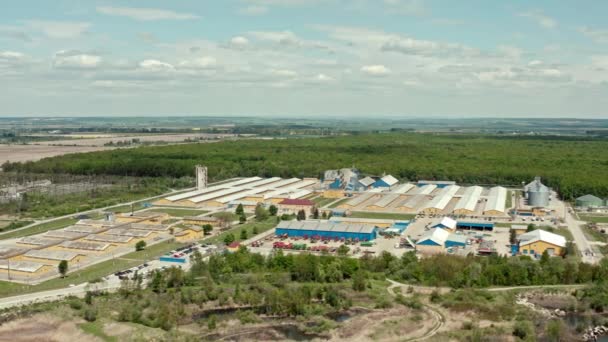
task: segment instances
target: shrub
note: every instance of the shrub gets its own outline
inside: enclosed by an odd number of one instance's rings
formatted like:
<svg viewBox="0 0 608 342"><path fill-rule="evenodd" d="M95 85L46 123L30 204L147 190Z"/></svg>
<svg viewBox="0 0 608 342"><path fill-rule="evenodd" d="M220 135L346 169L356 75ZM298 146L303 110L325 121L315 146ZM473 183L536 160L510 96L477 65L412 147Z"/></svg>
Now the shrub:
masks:
<svg viewBox="0 0 608 342"><path fill-rule="evenodd" d="M84 312L83 317L86 321L91 322L92 322L96 321L97 313L97 309L94 307L88 307Z"/></svg>

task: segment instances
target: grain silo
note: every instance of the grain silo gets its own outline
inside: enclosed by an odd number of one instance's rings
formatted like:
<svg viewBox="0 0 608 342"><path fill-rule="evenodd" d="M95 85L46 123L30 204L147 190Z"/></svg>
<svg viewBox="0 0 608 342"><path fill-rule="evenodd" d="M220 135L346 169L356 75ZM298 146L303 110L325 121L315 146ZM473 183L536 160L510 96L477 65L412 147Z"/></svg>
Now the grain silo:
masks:
<svg viewBox="0 0 608 342"><path fill-rule="evenodd" d="M546 207L549 205L550 193L550 189L542 183L540 177L535 177L535 180L527 185L526 185L525 189L528 201L528 205L534 207Z"/></svg>

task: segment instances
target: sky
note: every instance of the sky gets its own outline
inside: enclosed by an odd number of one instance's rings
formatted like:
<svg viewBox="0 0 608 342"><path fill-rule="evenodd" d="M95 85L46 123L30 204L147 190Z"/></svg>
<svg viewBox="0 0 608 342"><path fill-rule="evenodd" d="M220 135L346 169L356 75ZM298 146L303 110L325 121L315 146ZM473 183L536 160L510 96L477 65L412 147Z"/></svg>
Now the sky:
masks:
<svg viewBox="0 0 608 342"><path fill-rule="evenodd" d="M494 1L480 0L189 0L157 1L5 0L0 13L0 116L185 116L189 115L315 117L523 117L608 118L608 0L579 0Z"/></svg>

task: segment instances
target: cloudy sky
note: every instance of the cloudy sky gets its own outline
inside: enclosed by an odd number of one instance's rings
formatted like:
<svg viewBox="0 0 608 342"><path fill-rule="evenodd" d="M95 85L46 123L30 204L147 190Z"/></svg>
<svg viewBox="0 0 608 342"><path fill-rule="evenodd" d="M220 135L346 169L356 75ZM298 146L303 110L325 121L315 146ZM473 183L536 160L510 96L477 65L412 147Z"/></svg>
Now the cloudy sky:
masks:
<svg viewBox="0 0 608 342"><path fill-rule="evenodd" d="M0 116L143 115L178 115L383 116L410 117L443 116L502 116L608 118L608 0L523 1L451 0L219 0L132 1L24 0L4 2L0 14Z"/></svg>

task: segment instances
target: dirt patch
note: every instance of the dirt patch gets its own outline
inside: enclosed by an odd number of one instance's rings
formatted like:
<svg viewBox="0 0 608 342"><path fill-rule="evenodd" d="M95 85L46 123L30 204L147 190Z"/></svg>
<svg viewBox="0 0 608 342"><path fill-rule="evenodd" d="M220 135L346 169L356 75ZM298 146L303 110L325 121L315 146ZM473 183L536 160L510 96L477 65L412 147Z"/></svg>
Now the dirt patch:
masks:
<svg viewBox="0 0 608 342"><path fill-rule="evenodd" d="M53 146L31 145L0 145L0 165L7 161L14 162L36 161L44 158L73 153L82 153L110 149L110 148L99 146Z"/></svg>
<svg viewBox="0 0 608 342"><path fill-rule="evenodd" d="M68 341L91 342L103 342L99 338L89 335L80 330L77 325L78 322L72 321L63 321L47 314L41 314L30 317L16 320L3 324L0 328L0 341L23 342L37 341L38 342L56 342Z"/></svg>
<svg viewBox="0 0 608 342"><path fill-rule="evenodd" d="M104 324L103 329L104 333L109 336L118 336L130 334L135 330L130 326L125 324L113 322L109 323Z"/></svg>

